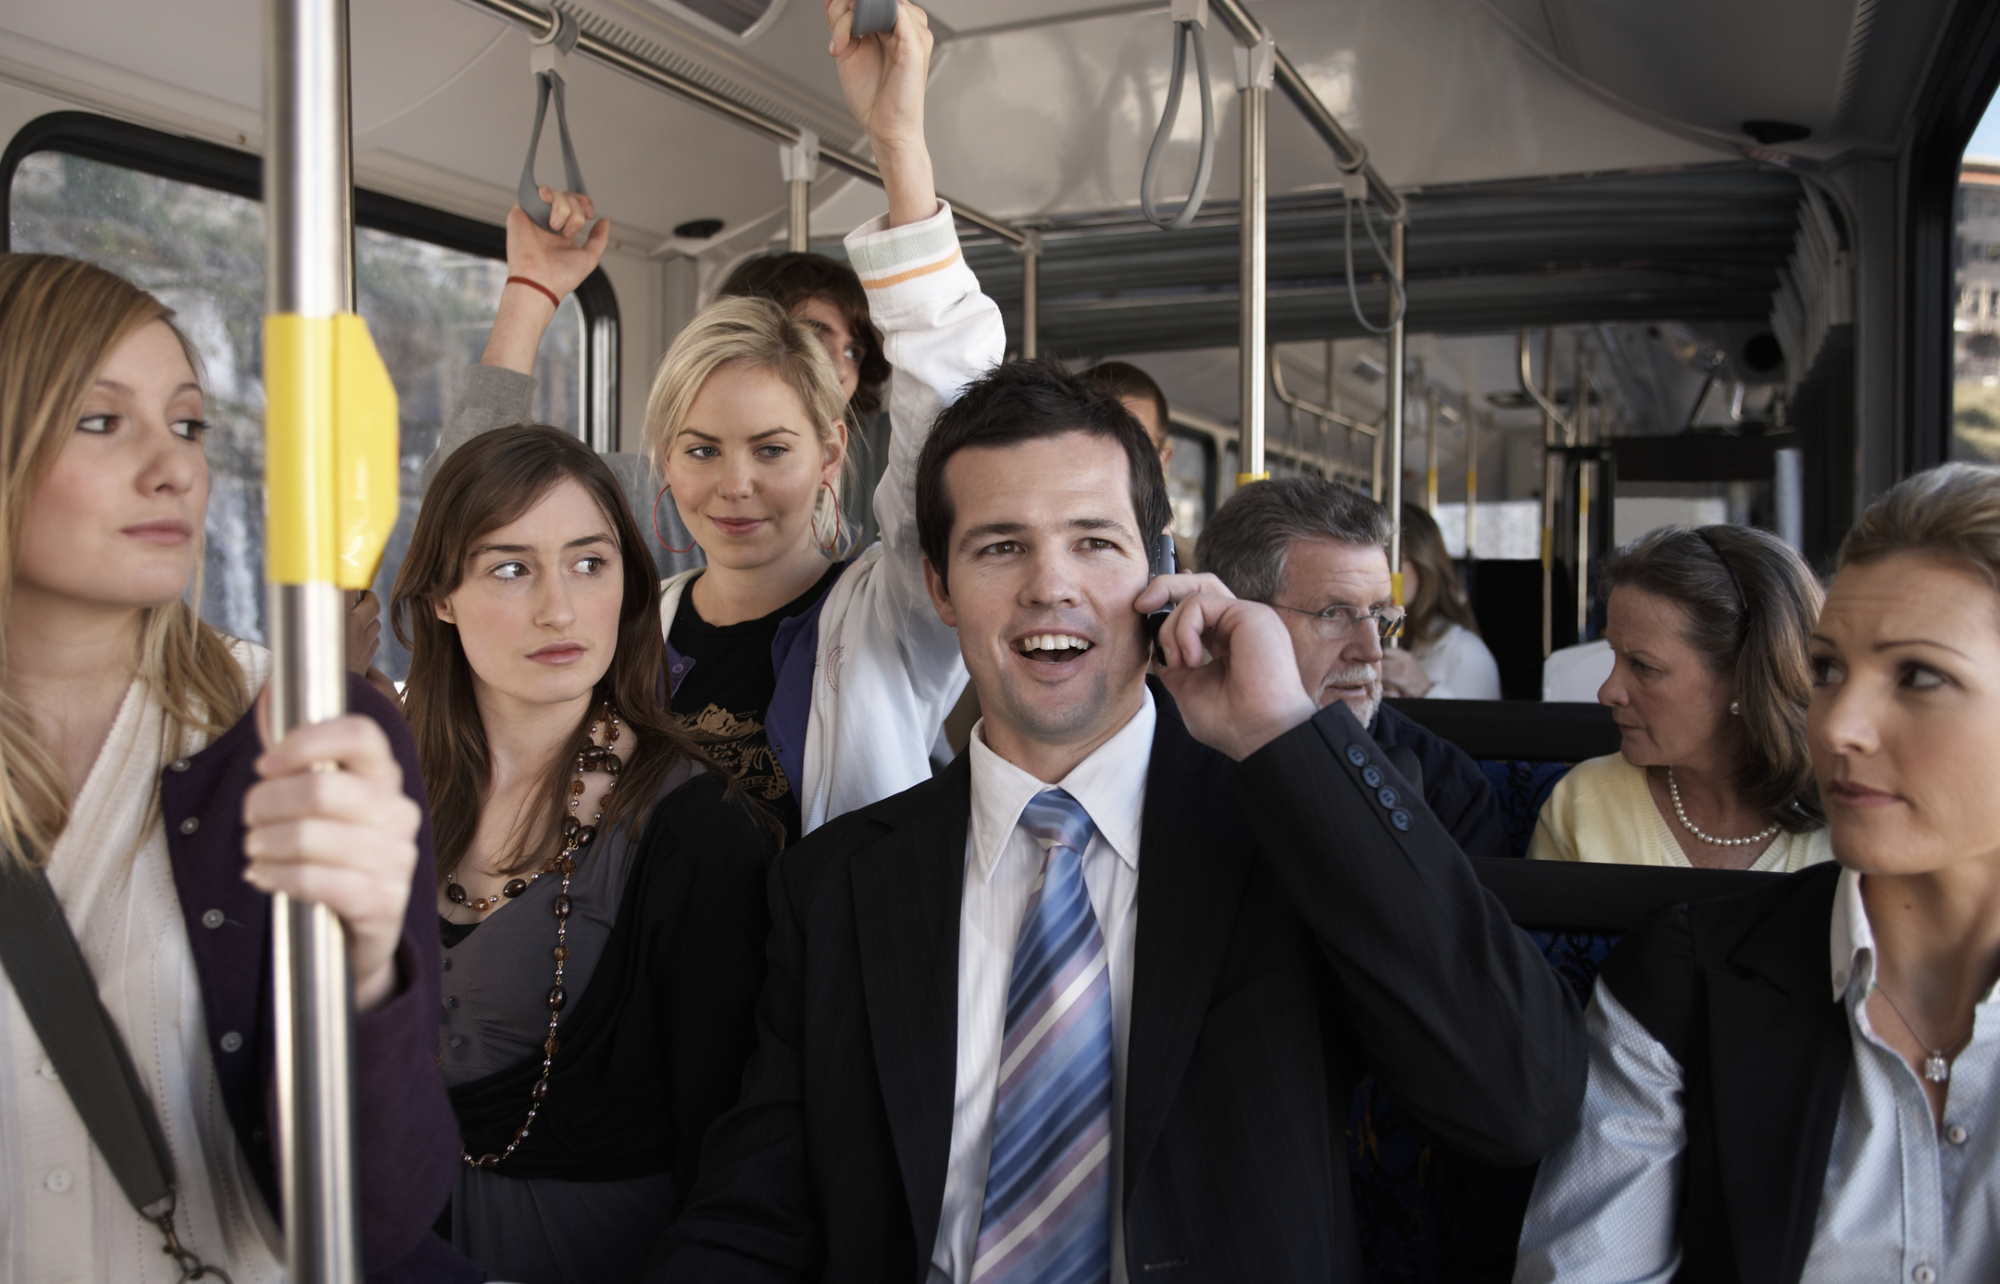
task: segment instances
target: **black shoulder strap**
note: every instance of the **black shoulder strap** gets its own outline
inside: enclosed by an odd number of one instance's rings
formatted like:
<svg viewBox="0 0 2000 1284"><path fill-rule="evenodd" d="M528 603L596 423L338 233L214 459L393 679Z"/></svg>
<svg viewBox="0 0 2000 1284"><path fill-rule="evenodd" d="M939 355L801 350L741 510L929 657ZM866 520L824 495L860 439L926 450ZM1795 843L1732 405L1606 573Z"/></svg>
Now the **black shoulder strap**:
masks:
<svg viewBox="0 0 2000 1284"><path fill-rule="evenodd" d="M163 1251L175 1261L182 1283L210 1278L230 1284L230 1276L179 1243L175 1225L175 1173L160 1122L123 1040L102 1003L96 984L43 869L24 868L0 851L0 961L16 995L94 1145L102 1153L135 1211L158 1228L164 1240Z"/></svg>
<svg viewBox="0 0 2000 1284"><path fill-rule="evenodd" d="M39 868L26 869L0 854L0 958L15 993L71 1101L134 1208L151 1220L172 1209L174 1178L172 1162L159 1121L123 1041L101 1001L95 983L45 873Z"/></svg>

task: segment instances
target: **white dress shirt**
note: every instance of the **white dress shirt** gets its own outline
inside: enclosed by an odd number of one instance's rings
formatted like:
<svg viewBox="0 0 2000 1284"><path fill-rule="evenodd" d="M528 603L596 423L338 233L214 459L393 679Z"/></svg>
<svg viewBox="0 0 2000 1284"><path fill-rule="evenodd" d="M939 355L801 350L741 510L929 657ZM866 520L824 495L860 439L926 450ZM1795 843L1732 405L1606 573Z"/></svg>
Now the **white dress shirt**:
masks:
<svg viewBox="0 0 2000 1284"><path fill-rule="evenodd" d="M282 1233L265 1205L225 1112L207 1035L199 981L173 877L158 796L164 737L164 712L143 681L134 681L49 858L47 875L158 1117L176 1172L176 1228L182 1243L239 1284L275 1284L283 1278ZM159 1228L140 1219L88 1132L4 976L0 973L0 1284L170 1284L181 1274L164 1253ZM254 688L262 685L269 653L237 643L234 652ZM196 752L206 740L197 733L185 750Z"/></svg>
<svg viewBox="0 0 2000 1284"><path fill-rule="evenodd" d="M1840 874L1831 923L1832 996L1848 1013L1853 1060L1841 1101L1803 1284L1968 1284L2000 1278L2000 1096L1992 1091L2000 1057L2000 1009L1991 990L1976 1006L1973 1040L1953 1064L1941 1136L1917 1073L1874 1031L1864 1004L1875 987L1875 945L1855 871ZM1600 983L1588 1014L1590 1049L1589 1084L1578 1136L1542 1165L1522 1237L1516 1284L1669 1281L1680 1265L1677 1219L1685 1136L1682 1067Z"/></svg>
<svg viewBox="0 0 2000 1284"><path fill-rule="evenodd" d="M973 1268L994 1129L998 1073L1015 946L1024 915L1042 868L1046 849L1017 823L1032 797L1051 788L1063 789L1087 810L1097 830L1082 857L1084 880L1107 947L1112 1007L1114 1080L1112 1110L1110 1284L1125 1284L1124 1248L1117 1214L1122 1205L1122 1121L1130 1020L1141 829L1147 772L1158 713L1149 691L1127 724L1055 785L1041 781L995 754L983 741L983 722L971 735L971 801L961 913L956 1087L948 1167L930 1284L968 1284Z"/></svg>

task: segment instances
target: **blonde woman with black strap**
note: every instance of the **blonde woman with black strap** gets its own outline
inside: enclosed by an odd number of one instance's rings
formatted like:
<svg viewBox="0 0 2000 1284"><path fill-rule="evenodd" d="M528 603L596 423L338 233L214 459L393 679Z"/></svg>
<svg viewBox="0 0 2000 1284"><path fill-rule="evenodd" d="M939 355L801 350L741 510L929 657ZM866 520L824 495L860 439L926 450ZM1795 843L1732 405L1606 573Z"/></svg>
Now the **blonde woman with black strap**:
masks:
<svg viewBox="0 0 2000 1284"><path fill-rule="evenodd" d="M180 1245L239 1284L280 1280L284 1255L275 1164L273 1013L266 983L271 892L326 902L346 925L354 980L357 1185L362 1252L372 1278L426 1280L441 1246L427 1233L450 1188L455 1130L433 1054L439 971L429 908L430 838L412 742L392 706L357 677L350 682L351 716L297 731L265 750L251 709L269 668L268 652L209 629L186 604L201 561L209 478L202 445L204 400L193 352L160 302L112 274L73 259L0 254L0 762L0 861L45 873L159 1125L177 1179L172 1227ZM68 1278L166 1284L180 1277L156 1227L131 1206L42 1050L10 983L0 987L0 1279L16 1284Z"/></svg>

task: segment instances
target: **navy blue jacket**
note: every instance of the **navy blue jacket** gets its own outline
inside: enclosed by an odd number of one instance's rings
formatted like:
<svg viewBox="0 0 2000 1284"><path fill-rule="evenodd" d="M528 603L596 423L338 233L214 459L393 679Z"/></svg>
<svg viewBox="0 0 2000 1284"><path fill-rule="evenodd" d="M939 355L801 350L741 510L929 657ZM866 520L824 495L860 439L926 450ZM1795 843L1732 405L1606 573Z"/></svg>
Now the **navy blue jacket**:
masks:
<svg viewBox="0 0 2000 1284"><path fill-rule="evenodd" d="M424 808L417 865L397 959L397 982L392 997L354 1022L355 1151L363 1261L371 1281L426 1281L476 1277L430 1229L452 1192L461 1143L435 1057L440 997L432 831L413 738L399 711L361 678L349 677L349 707L374 719L388 735L404 774L404 791ZM199 981L210 1048L227 1114L273 1216L283 1216L274 1159L278 1112L270 953L271 898L245 881L243 803L262 747L253 711L197 755L170 763L162 774L160 796L173 874Z"/></svg>

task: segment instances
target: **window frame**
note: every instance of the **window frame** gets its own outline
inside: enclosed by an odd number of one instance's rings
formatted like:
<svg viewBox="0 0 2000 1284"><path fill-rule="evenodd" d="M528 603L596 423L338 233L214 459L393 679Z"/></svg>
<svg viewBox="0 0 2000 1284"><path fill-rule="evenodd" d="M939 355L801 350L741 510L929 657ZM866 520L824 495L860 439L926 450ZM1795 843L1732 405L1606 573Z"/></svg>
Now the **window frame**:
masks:
<svg viewBox="0 0 2000 1284"><path fill-rule="evenodd" d="M1911 115L1910 142L1902 157L1902 215L1897 253L1902 274L1903 332L1900 338L1901 477L1951 459L1954 386L1956 232L1959 174L1967 145L2000 85L2000 6L1960 4L1947 21Z"/></svg>
<svg viewBox="0 0 2000 1284"><path fill-rule="evenodd" d="M262 202L262 158L257 154L89 112L59 111L34 118L17 132L0 155L0 252L11 250L11 191L18 166L27 156L53 151ZM580 437L602 454L616 450L619 437L620 316L614 288L600 266L575 291L584 322ZM357 186L353 188L355 225L486 258L505 261L505 228Z"/></svg>

